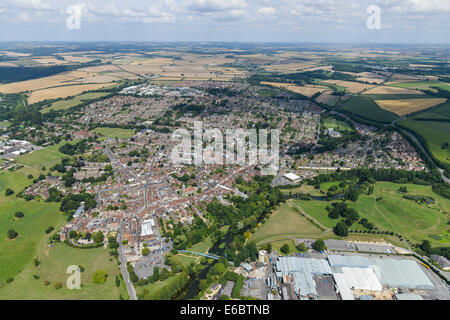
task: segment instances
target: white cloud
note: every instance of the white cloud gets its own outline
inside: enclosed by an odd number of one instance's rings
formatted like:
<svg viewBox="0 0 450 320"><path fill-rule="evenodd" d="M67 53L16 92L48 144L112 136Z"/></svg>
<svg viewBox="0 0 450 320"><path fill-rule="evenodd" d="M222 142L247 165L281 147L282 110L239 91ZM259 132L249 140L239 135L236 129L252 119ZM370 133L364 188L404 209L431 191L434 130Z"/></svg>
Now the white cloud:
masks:
<svg viewBox="0 0 450 320"><path fill-rule="evenodd" d="M8 3L9 4L8 8L23 9L44 10L50 10L55 9L50 5L45 3L41 0L9 0Z"/></svg>
<svg viewBox="0 0 450 320"><path fill-rule="evenodd" d="M248 8L248 4L243 0L189 0L186 4L188 9L196 12L205 13L222 12L236 10L240 10Z"/></svg>
<svg viewBox="0 0 450 320"><path fill-rule="evenodd" d="M274 7L263 7L258 9L258 13L262 15L273 15L275 12L276 11Z"/></svg>

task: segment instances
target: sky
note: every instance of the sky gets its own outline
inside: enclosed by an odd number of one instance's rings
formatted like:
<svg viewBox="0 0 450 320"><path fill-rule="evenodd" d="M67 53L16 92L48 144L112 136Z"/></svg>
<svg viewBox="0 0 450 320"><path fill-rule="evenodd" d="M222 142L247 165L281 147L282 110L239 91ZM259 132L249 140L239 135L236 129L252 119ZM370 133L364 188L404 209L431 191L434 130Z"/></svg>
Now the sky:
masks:
<svg viewBox="0 0 450 320"><path fill-rule="evenodd" d="M271 42L390 43L450 43L450 0L89 0L0 0L0 41L168 41Z"/></svg>

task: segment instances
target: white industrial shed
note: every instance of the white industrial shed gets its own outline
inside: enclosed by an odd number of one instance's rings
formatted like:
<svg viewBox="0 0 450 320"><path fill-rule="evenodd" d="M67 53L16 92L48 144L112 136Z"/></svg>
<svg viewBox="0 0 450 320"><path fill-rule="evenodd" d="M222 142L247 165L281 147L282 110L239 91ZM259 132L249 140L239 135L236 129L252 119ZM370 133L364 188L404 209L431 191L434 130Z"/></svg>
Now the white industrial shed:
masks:
<svg viewBox="0 0 450 320"><path fill-rule="evenodd" d="M383 288L375 273L373 269L369 268L365 268L353 267L352 268L346 267L342 267L342 272L349 287L354 290L363 290L378 291L382 291Z"/></svg>
<svg viewBox="0 0 450 320"><path fill-rule="evenodd" d="M368 258L361 256L328 255L328 260L334 273L343 273L343 267L354 268L372 268L381 284L390 287L401 287L417 289L432 289L435 287L423 271L415 261L408 259L380 258Z"/></svg>
<svg viewBox="0 0 450 320"><path fill-rule="evenodd" d="M344 274L340 273L336 273L332 275L335 281L337 289L337 291L341 297L342 300L355 300L351 290L345 278Z"/></svg>
<svg viewBox="0 0 450 320"><path fill-rule="evenodd" d="M371 261L371 267L376 273L382 284L391 287L403 287L417 289L433 289L435 288L433 284L415 261L404 259L400 260L398 259L385 259L373 258Z"/></svg>

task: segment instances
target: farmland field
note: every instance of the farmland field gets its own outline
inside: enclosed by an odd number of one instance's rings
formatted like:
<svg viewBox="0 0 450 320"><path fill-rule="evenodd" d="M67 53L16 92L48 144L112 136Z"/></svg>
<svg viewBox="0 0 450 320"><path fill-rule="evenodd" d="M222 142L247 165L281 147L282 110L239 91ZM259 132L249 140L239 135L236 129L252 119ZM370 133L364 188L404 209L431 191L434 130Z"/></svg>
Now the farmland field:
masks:
<svg viewBox="0 0 450 320"><path fill-rule="evenodd" d="M355 96L344 102L341 108L354 114L361 117L371 120L379 122L385 122L385 123L393 121L397 118L397 115L391 112L382 109L374 102L370 99L366 97L360 96Z"/></svg>
<svg viewBox="0 0 450 320"><path fill-rule="evenodd" d="M430 148L430 150L437 159L446 164L450 166L450 151L449 147L442 149L443 144L447 142L450 143L450 122L425 121L421 121L411 120L408 119L399 121L399 125L402 125L414 131L418 134L422 136L427 142Z"/></svg>
<svg viewBox="0 0 450 320"><path fill-rule="evenodd" d="M349 81L331 80L327 80L322 82L327 83L328 83L337 85L341 87L344 87L348 92L353 93L359 93L363 91L374 87L374 85L355 82Z"/></svg>
<svg viewBox="0 0 450 320"><path fill-rule="evenodd" d="M264 81L260 83L263 85L269 85L274 87L283 88L293 92L298 93L304 96L309 97L310 97L317 93L321 93L328 90L328 88L319 86L314 86L310 85L300 86L294 85L287 83L265 82Z"/></svg>
<svg viewBox="0 0 450 320"><path fill-rule="evenodd" d="M450 103L446 103L446 104L441 105L413 116L412 119L420 118L425 119L442 119L440 120L446 119L450 120Z"/></svg>
<svg viewBox="0 0 450 320"><path fill-rule="evenodd" d="M401 99L395 100L376 100L375 102L383 109L394 113L401 116L412 113L422 110L427 109L442 103L447 100L444 98L438 98L434 99L409 99L399 100Z"/></svg>
<svg viewBox="0 0 450 320"><path fill-rule="evenodd" d="M92 84L86 84L63 86L59 87L49 88L33 91L30 95L28 99L29 104L37 103L37 102L59 98L65 98L71 96L75 96L83 93L87 91L91 91L106 88L112 87L114 85L111 83L96 83Z"/></svg>
<svg viewBox="0 0 450 320"><path fill-rule="evenodd" d="M401 83L394 82L386 83L386 85L394 87L405 88L424 89L428 89L431 87L438 87L442 89L450 91L450 87L447 83L436 81L423 81L421 82L399 82Z"/></svg>
<svg viewBox="0 0 450 320"><path fill-rule="evenodd" d="M379 86L368 90L364 92L365 95L380 94L384 94L382 95L389 94L407 95L411 94L424 95L424 93L418 90L403 88L394 87L386 86Z"/></svg>
<svg viewBox="0 0 450 320"><path fill-rule="evenodd" d="M49 112L51 110L57 111L60 110L65 110L78 105L86 101L87 101L99 98L105 96L109 94L108 92L91 92L93 93L88 93L80 95L77 96L71 99L67 100L58 101L53 103L48 107L43 109L42 112L45 113Z"/></svg>

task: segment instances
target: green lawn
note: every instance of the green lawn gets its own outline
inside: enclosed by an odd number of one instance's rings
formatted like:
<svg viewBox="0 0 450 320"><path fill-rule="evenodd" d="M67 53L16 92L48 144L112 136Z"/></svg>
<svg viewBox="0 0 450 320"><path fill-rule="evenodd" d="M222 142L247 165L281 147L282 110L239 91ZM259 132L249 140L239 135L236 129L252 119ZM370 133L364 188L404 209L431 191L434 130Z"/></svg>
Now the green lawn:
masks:
<svg viewBox="0 0 450 320"><path fill-rule="evenodd" d="M61 110L65 110L70 108L81 104L84 102L86 102L100 98L110 94L109 92L93 92L89 93L86 93L79 95L67 100L60 100L55 102L51 104L52 105L41 110L42 113L46 113L52 110L56 111Z"/></svg>
<svg viewBox="0 0 450 320"><path fill-rule="evenodd" d="M325 118L323 121L323 127L327 129L330 128L332 128L338 131L350 131L352 130L348 123L344 122L345 121L340 121L333 118Z"/></svg>
<svg viewBox="0 0 450 320"><path fill-rule="evenodd" d="M16 163L28 166L37 166L50 165L54 164L64 157L65 155L58 151L61 146L67 143L67 141L64 141L58 144L48 147L29 153L22 155L16 158Z"/></svg>
<svg viewBox="0 0 450 320"><path fill-rule="evenodd" d="M8 127L12 124L8 121L0 121L0 126L3 126Z"/></svg>
<svg viewBox="0 0 450 320"><path fill-rule="evenodd" d="M8 197L5 196L4 191L7 187L13 189L16 193L21 191L24 187L30 184L30 181L25 174L20 172L0 172L0 283L4 282L7 278L15 276L23 267L29 263L36 253L36 249L38 244L45 234L45 230L50 226L59 227L63 222L63 217L59 211L59 204L55 203L48 203L32 201L28 202L19 198L16 198L15 194ZM16 239L12 240L7 239L7 231L12 228L20 234ZM24 212L25 217L16 221L14 219L14 213L18 211Z"/></svg>
<svg viewBox="0 0 450 320"><path fill-rule="evenodd" d="M70 247L63 243L54 244L53 247L48 247L47 238L42 240L36 253L42 263L36 268L31 261L18 276L16 276L13 282L0 288L0 297L3 299L26 299L39 300L43 299L68 300L85 300L89 299L104 300L117 300L121 294L124 299L128 298L126 291L125 285L122 280L119 287L116 287L115 277L121 273L116 260L109 255L109 249L100 248L90 249L78 249ZM68 289L66 285L67 279L71 275L66 273L67 268L72 265L81 265L86 269L81 274L81 289ZM93 284L92 279L93 273L98 270L105 270L108 276L106 281L103 285ZM59 281L63 283L62 289L55 289L54 284ZM44 281L50 281L50 285L45 286ZM33 275L39 275L39 279L34 279Z"/></svg>
<svg viewBox="0 0 450 320"><path fill-rule="evenodd" d="M134 130L117 128L100 127L93 130L91 131L111 139L112 138L127 139L131 138L134 134Z"/></svg>
<svg viewBox="0 0 450 320"><path fill-rule="evenodd" d="M429 146L431 151L436 158L445 164L450 165L450 147L443 149L442 145L447 142L450 145L450 122L425 121L421 121L411 120L408 119L399 121L399 125L401 125L413 130L418 134L422 136L427 142Z"/></svg>
<svg viewBox="0 0 450 320"><path fill-rule="evenodd" d="M253 235L251 239L255 240L257 244L261 244L265 242L279 239L295 237L312 237L312 238L320 236L323 232L312 224L305 218L301 216L299 212L289 203L283 204L271 214L269 220L260 227Z"/></svg>
<svg viewBox="0 0 450 320"><path fill-rule="evenodd" d="M402 184L398 184L383 182L379 182L375 184L374 192L371 196L361 195L357 202L348 202L350 206L356 209L361 216L366 218L382 231L390 231L401 234L412 241L420 242L424 239L430 240L433 245L450 245L450 241L445 241L445 234L449 228L447 224L448 220L446 213L450 207L450 200L444 198L432 192L430 186L423 186L408 184L407 187L409 195L431 196L436 200L435 204L419 204L413 201L403 199L401 193L397 191ZM330 228L335 226L338 220L333 220L328 217L328 213L325 209L329 202L321 201L306 201L296 200L296 202L307 214L313 217L325 226ZM350 229L363 229L359 224L354 224ZM433 239L437 237L444 237L444 241ZM376 201L377 197L382 197L382 201ZM377 237L385 237L383 234Z"/></svg>

